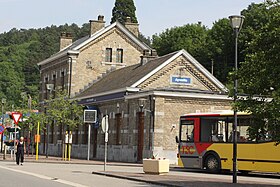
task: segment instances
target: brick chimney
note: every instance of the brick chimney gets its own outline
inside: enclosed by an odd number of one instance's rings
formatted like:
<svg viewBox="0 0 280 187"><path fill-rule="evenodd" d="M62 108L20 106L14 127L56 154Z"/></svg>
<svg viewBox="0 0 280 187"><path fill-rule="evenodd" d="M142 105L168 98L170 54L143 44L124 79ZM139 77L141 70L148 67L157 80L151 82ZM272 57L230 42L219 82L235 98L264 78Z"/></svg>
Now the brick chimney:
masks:
<svg viewBox="0 0 280 187"><path fill-rule="evenodd" d="M60 50L61 50L68 46L72 44L72 40L73 40L71 33L63 32L62 32L60 36Z"/></svg>
<svg viewBox="0 0 280 187"><path fill-rule="evenodd" d="M153 50L145 50L143 51L143 55L141 57L141 65L144 65L150 61L158 57L156 50L152 49Z"/></svg>
<svg viewBox="0 0 280 187"><path fill-rule="evenodd" d="M90 36L100 30L105 27L104 15L103 17L103 15L99 15L98 18L98 20L89 20L90 24Z"/></svg>
<svg viewBox="0 0 280 187"><path fill-rule="evenodd" d="M137 37L139 37L139 24L137 23L132 23L131 21L131 17L127 17L124 25L127 29Z"/></svg>

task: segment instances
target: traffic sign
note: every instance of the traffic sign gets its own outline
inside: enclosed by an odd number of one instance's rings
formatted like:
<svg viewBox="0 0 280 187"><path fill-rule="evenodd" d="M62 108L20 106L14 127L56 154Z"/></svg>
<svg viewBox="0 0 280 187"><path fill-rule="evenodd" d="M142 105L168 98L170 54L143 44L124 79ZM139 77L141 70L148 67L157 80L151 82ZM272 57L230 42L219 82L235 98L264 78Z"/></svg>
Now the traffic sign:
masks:
<svg viewBox="0 0 280 187"><path fill-rule="evenodd" d="M4 132L5 128L3 125L0 125L0 134L2 134Z"/></svg>
<svg viewBox="0 0 280 187"><path fill-rule="evenodd" d="M97 110L84 110L84 123L96 123L97 117Z"/></svg>
<svg viewBox="0 0 280 187"><path fill-rule="evenodd" d="M14 112L12 113L12 117L13 119L15 124L18 124L19 121L22 116L22 114L20 113Z"/></svg>
<svg viewBox="0 0 280 187"><path fill-rule="evenodd" d="M109 124L108 119L108 115L105 115L102 119L101 123L102 131L105 132L103 133L108 132Z"/></svg>

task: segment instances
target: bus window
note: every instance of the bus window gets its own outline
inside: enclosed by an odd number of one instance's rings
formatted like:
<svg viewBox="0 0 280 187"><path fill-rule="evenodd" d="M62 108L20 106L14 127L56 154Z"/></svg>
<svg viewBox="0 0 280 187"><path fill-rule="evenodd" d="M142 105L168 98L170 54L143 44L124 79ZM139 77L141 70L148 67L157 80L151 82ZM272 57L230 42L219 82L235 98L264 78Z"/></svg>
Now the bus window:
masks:
<svg viewBox="0 0 280 187"><path fill-rule="evenodd" d="M193 142L194 140L194 121L181 121L181 127L180 132L181 130L180 139L182 141L186 141Z"/></svg>
<svg viewBox="0 0 280 187"><path fill-rule="evenodd" d="M226 140L226 118L208 117L201 119L201 141L204 142L225 142Z"/></svg>
<svg viewBox="0 0 280 187"><path fill-rule="evenodd" d="M251 141L249 137L248 129L251 124L251 119L247 117L246 118L241 116L239 118L238 116L237 127L237 132L236 130L237 136L237 142L247 142L248 140ZM229 135L228 142L233 142L232 127L234 123L234 118L230 117L232 118L229 118Z"/></svg>

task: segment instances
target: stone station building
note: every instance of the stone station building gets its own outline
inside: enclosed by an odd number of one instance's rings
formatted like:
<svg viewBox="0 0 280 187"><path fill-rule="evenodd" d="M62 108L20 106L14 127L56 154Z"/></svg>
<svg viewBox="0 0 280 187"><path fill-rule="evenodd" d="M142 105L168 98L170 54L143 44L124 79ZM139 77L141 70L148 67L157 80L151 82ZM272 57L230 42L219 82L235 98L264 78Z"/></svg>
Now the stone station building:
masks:
<svg viewBox="0 0 280 187"><path fill-rule="evenodd" d="M140 161L144 158L153 156L169 158L171 163L177 163L177 145L174 138L179 132L179 116L187 113L202 112L229 109L232 98L228 98L225 86L220 82L187 52L182 50L158 57L155 51L138 39L138 24L127 22L124 26L117 22L105 27L104 17L100 15L97 21L91 21L91 30L90 35L72 43L70 35L64 33L61 37L61 50L53 56L39 63L41 71L41 100L49 98L47 86L51 82L54 86L54 90L58 88L67 89L71 97L79 101L79 103L88 107L97 109L101 117L105 114L109 115L109 131L108 160L135 162ZM72 157L87 158L87 148L88 124L82 124L73 134L73 142ZM91 133L90 158L104 159L104 134L98 126ZM49 148L49 155L60 155L60 144L63 132L58 128L54 126L50 133L51 137Z"/></svg>

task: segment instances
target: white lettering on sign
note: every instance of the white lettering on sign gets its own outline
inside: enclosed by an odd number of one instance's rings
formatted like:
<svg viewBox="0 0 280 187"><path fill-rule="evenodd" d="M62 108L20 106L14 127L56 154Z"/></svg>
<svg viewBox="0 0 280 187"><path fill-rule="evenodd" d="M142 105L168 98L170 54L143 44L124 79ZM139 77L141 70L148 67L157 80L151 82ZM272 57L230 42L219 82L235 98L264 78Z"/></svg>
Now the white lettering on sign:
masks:
<svg viewBox="0 0 280 187"><path fill-rule="evenodd" d="M177 84L186 85L190 85L192 81L193 80L189 77L183 76L178 76L172 75L170 78L171 85L172 84Z"/></svg>

